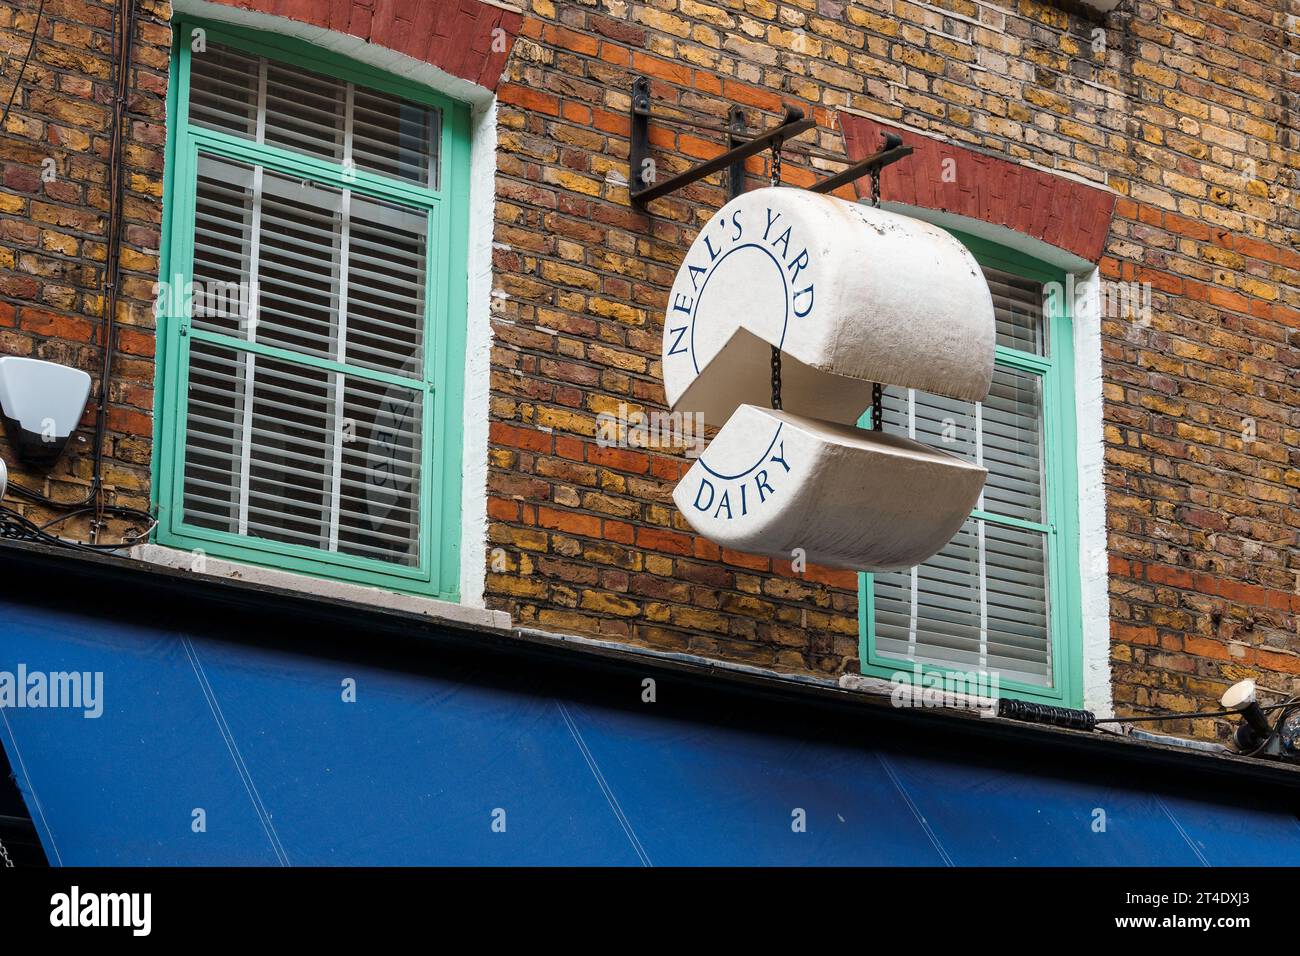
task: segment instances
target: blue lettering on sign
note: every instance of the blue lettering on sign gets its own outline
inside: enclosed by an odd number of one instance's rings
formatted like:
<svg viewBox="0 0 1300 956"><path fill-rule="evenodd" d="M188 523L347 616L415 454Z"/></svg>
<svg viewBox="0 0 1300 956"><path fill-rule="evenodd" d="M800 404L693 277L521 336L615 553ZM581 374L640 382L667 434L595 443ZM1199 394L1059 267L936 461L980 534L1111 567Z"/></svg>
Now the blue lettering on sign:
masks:
<svg viewBox="0 0 1300 956"><path fill-rule="evenodd" d="M676 334L668 353L670 355L684 353L686 349L682 341L689 326L681 326L681 327L669 329L669 333Z"/></svg>
<svg viewBox="0 0 1300 956"><path fill-rule="evenodd" d="M771 229L776 220L780 218L780 214L778 213L774 215L773 210L769 207L766 212L767 214L767 224L764 233L764 241L768 238Z"/></svg>
<svg viewBox="0 0 1300 956"><path fill-rule="evenodd" d="M720 499L719 505L717 510L714 514L715 519L719 516L724 508L726 509L728 521L734 516L730 505L730 494L728 490L724 490Z"/></svg>
<svg viewBox="0 0 1300 956"><path fill-rule="evenodd" d="M773 249L780 245L781 247L782 257L785 258L789 256L789 244L792 228L788 226L783 233L772 242Z"/></svg>
<svg viewBox="0 0 1300 956"><path fill-rule="evenodd" d="M694 508L702 513L711 513L714 519L725 518L729 520L748 515L751 503L762 505L779 491L780 479L791 472L792 467L785 457L784 441L777 441L782 426L778 426L771 443L758 461L744 471L736 474L723 475L710 468L702 458L700 462L708 476L702 476L693 503ZM772 465L779 465L782 470L774 469Z"/></svg>
<svg viewBox="0 0 1300 956"><path fill-rule="evenodd" d="M739 208L709 224L715 234L701 233L703 253L699 261L683 263L695 298L684 292L675 293L671 310L691 316L687 327L672 326L666 329L672 340L665 356L691 354L697 372L700 365L694 359L695 322L699 305L712 272L720 267L732 252L746 247L764 250L780 272L785 288L785 314L778 345L784 343L790 317L805 318L812 312L815 300L815 284L803 275L812 263L807 247L792 255L793 227L777 228L783 215L767 206L762 237L760 241L743 241L746 234L742 220L743 208ZM802 276L805 284L799 285Z"/></svg>

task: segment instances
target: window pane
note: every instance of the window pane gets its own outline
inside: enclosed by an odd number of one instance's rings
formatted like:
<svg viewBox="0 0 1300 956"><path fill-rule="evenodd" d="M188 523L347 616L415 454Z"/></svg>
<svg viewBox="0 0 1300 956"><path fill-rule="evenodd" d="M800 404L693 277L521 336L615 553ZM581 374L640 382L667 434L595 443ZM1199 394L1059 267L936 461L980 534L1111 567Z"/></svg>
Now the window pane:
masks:
<svg viewBox="0 0 1300 956"><path fill-rule="evenodd" d="M330 450L334 442L332 391L329 373L195 340L192 344L186 444L185 520L204 527L310 547L327 547Z"/></svg>
<svg viewBox="0 0 1300 956"><path fill-rule="evenodd" d="M289 178L248 165L199 155L194 266L196 285L194 320L197 327L254 340L259 343L421 379L424 341L427 213ZM344 237L347 255L346 309L339 314ZM256 309L249 306L253 275L257 280Z"/></svg>
<svg viewBox="0 0 1300 956"><path fill-rule="evenodd" d="M429 172L436 167L440 117L438 111L358 86L353 96L352 156L358 167L382 175L408 180L437 188L437 182L429 183Z"/></svg>
<svg viewBox="0 0 1300 956"><path fill-rule="evenodd" d="M205 52L191 53L189 119L194 125L250 138L256 137L258 80L261 59L230 48L209 44Z"/></svg>
<svg viewBox="0 0 1300 956"><path fill-rule="evenodd" d="M982 463L989 473L983 494L982 510L1009 517L1040 523L1045 522L1042 460L1042 410L1041 377L1035 374L999 366L995 368L992 385L988 398L980 405Z"/></svg>
<svg viewBox="0 0 1300 956"><path fill-rule="evenodd" d="M354 195L349 208L346 360L349 364L416 377L422 377L421 362L425 321L425 291L427 215Z"/></svg>
<svg viewBox="0 0 1300 956"><path fill-rule="evenodd" d="M993 298L996 317L996 341L1000 346L1037 355L1048 355L1043 314L1044 295L1042 283L986 266L983 270Z"/></svg>
<svg viewBox="0 0 1300 956"><path fill-rule="evenodd" d="M297 66L244 53L210 42L204 52L191 52L190 118L193 125L222 131L429 188L437 188L437 160L442 117L437 109Z"/></svg>
<svg viewBox="0 0 1300 956"><path fill-rule="evenodd" d="M1047 686L1051 685L1051 643L1049 636L1046 534L998 525L993 522L983 522L987 603L986 669L998 674L1000 680Z"/></svg>
<svg viewBox="0 0 1300 956"><path fill-rule="evenodd" d="M421 458L423 398L421 390L384 384L193 339L191 345L184 488L184 520L192 525L266 540L355 555L412 567L419 563L419 467Z"/></svg>
<svg viewBox="0 0 1300 956"><path fill-rule="evenodd" d="M997 673L1000 681L1051 687L1052 658L1047 567L1047 533L972 517L940 553L916 569L873 576L875 610L873 655L954 670ZM1000 364L995 366L990 393L982 403L970 403L894 387L884 389L884 428L982 465L990 472L978 507L991 515L1046 524L1042 375ZM1041 284L986 268L997 307L998 345L1044 355Z"/></svg>
<svg viewBox="0 0 1300 956"><path fill-rule="evenodd" d="M896 659L974 670L980 664L980 591L978 522L970 518L942 551L923 565L908 570L875 575L876 638L875 643L877 653Z"/></svg>
<svg viewBox="0 0 1300 956"><path fill-rule="evenodd" d="M874 653L880 657L950 669L997 674L999 681L1051 686L1051 651L1045 533L1011 528L972 517L941 552L917 568L874 575L875 628Z"/></svg>
<svg viewBox="0 0 1300 956"><path fill-rule="evenodd" d="M251 416L247 446L248 500L242 517L248 536L317 548L328 548L330 522L329 515L331 481L329 455L335 440L332 375L322 370L250 355L248 359L253 379Z"/></svg>
<svg viewBox="0 0 1300 956"><path fill-rule="evenodd" d="M257 290L257 306L253 338L259 342L325 358L337 357L340 320L338 308L342 195L338 192L266 172L261 177Z"/></svg>
<svg viewBox="0 0 1300 956"><path fill-rule="evenodd" d="M973 462L978 457L976 419L976 405L969 402L891 386L884 389L884 406L883 425L885 431L910 437L917 441L940 449Z"/></svg>
<svg viewBox="0 0 1300 956"><path fill-rule="evenodd" d="M344 382L344 440L341 447L340 468L338 551L410 566L419 564L419 485L423 398L422 392L350 377Z"/></svg>
<svg viewBox="0 0 1300 956"><path fill-rule="evenodd" d="M192 311L194 327L238 337L245 337L249 314L253 216L253 168L244 164L224 163L201 155L198 166L195 212Z"/></svg>
<svg viewBox="0 0 1300 956"><path fill-rule="evenodd" d="M346 85L343 81L304 70L277 61L267 61L265 121L264 142L340 162L344 157Z"/></svg>
<svg viewBox="0 0 1300 956"><path fill-rule="evenodd" d="M989 473L979 508L996 514L1037 523L1044 523L1044 479L1042 467L1042 401L1040 376L999 365L994 370L990 392L984 403L973 403L890 386L884 390L884 429L982 465Z"/></svg>
<svg viewBox="0 0 1300 956"><path fill-rule="evenodd" d="M238 534L242 477L242 430L246 397L246 364L243 356L231 349L219 348L194 339L191 346L187 403L183 498L184 521L198 527Z"/></svg>

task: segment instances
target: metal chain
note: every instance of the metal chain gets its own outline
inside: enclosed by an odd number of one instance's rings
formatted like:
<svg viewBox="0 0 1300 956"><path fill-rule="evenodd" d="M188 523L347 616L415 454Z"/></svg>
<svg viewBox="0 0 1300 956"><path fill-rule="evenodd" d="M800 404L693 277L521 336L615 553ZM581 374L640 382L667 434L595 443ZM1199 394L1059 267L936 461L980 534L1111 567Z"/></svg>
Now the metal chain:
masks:
<svg viewBox="0 0 1300 956"><path fill-rule="evenodd" d="M7 868L14 868L15 865L9 855L9 854L2 841L0 841L0 856L3 860L4 866Z"/></svg>
<svg viewBox="0 0 1300 956"><path fill-rule="evenodd" d="M781 378L782 369L781 356L781 351L777 346L772 346L771 353L771 376L772 398L771 405L774 410L782 410L782 402L781 391L782 387Z"/></svg>
<svg viewBox="0 0 1300 956"><path fill-rule="evenodd" d="M781 381L782 371L782 354L780 348L774 345L771 349L771 407L775 410L780 410L782 406L782 385ZM770 174L772 187L780 186L782 171L781 140L773 141L771 150Z"/></svg>
<svg viewBox="0 0 1300 956"><path fill-rule="evenodd" d="M872 385L872 430L878 432L883 430L883 389L881 384L877 382ZM880 167L876 166L871 169L871 200L872 206L878 208L880 204Z"/></svg>

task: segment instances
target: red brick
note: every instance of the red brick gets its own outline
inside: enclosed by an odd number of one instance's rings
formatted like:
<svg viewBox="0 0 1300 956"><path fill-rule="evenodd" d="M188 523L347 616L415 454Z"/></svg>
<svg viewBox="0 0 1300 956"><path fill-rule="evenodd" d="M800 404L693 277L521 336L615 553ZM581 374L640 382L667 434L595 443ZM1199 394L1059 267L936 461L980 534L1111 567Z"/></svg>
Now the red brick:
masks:
<svg viewBox="0 0 1300 956"><path fill-rule="evenodd" d="M601 518L592 515L538 506L537 512L538 523L541 527L566 532L564 533L590 537L599 537L601 533Z"/></svg>
<svg viewBox="0 0 1300 956"><path fill-rule="evenodd" d="M540 452L549 452L552 446L554 435L534 429L515 427L502 422L492 422L489 429L489 437L492 442L523 449Z"/></svg>
<svg viewBox="0 0 1300 956"><path fill-rule="evenodd" d="M646 527L639 527L636 534L636 546L649 550L685 556L689 556L692 552L691 538L686 535L661 529Z"/></svg>

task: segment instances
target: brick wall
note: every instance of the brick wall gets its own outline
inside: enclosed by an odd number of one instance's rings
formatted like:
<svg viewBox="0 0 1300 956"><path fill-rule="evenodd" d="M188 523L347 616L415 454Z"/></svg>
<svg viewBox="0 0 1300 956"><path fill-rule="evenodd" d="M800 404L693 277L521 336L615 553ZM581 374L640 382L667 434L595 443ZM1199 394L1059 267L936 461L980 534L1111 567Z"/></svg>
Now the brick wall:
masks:
<svg viewBox="0 0 1300 956"><path fill-rule="evenodd" d="M88 0L47 0L31 61L0 139L0 354L32 356L82 368L94 379L85 417L67 453L50 472L21 469L0 434L0 452L11 467L10 479L63 502L84 500L90 487L95 410L101 362L112 105L113 4ZM121 261L122 271L114 368L104 448L105 502L148 508L154 378L153 285L157 277L165 134L165 104L170 37L168 3L143 0L138 6L133 75L124 143L125 181ZM15 0L0 8L0 89L6 102L32 34L37 0ZM28 504L10 494L4 503L41 522L66 513ZM79 515L56 529L66 536L87 539L90 515ZM114 540L139 525L110 520L100 540Z"/></svg>
<svg viewBox="0 0 1300 956"><path fill-rule="evenodd" d="M1239 2L1225 5L1138 3L1128 25L1135 56L1127 83L1132 100L1131 166L1102 272L1111 277L1150 282L1156 291L1153 319L1148 326L1109 320L1103 328L1115 700L1118 706L1183 710L1205 707L1227 683L1249 676L1282 693L1300 690L1300 374L1300 236L1296 53L1300 50L1293 6ZM1182 729L1209 733L1205 721Z"/></svg>
<svg viewBox="0 0 1300 956"><path fill-rule="evenodd" d="M651 76L656 109L717 124L734 102L747 108L752 125L774 124L785 102L800 104L820 126L786 151L786 182L802 186L837 166L799 154L804 143L841 154L840 115L863 113L985 154L1108 188L1118 199L1099 265L1107 279L1149 282L1154 290L1150 320L1110 315L1103 323L1114 696L1121 709L1207 707L1227 682L1248 675L1281 692L1300 687L1297 529L1300 525L1300 272L1295 11L1277 3L1126 0L1112 15L1025 0L782 0L533 0L525 5L500 94L493 314L488 601L524 624L826 675L858 669L855 576L727 552L691 534L669 497L688 460L675 449L602 448L595 439L599 413L662 409L659 357L662 308L683 249L725 195L717 176L638 213L627 200L628 90L634 73ZM87 0L48 0L36 56L0 142L0 352L53 358L96 372L104 244L111 4ZM157 264L168 7L142 2L131 107L125 269L106 473L112 501L146 502L153 378L150 290ZM662 177L721 150L720 134L656 126L654 152ZM31 27L36 0L17 0L0 10L0 92L7 93ZM15 476L66 499L84 494L90 471L83 440L50 476ZM339 0L326 24L365 37L366 10L401 24L390 3ZM294 0L231 0L231 4L313 22L320 9ZM752 159L750 186L763 182L764 162ZM41 180L44 159L54 159L55 181Z"/></svg>
<svg viewBox="0 0 1300 956"><path fill-rule="evenodd" d="M673 453L603 449L594 442L597 415L624 402L636 409L662 407L658 354L666 291L683 249L724 196L716 178L637 213L626 198L628 84L636 72L652 77L655 109L717 124L734 102L751 108L751 121L773 124L784 102L797 103L818 120L817 146L839 152L838 112L865 113L987 153L1107 187L1121 198L1101 263L1104 278L1153 284L1152 320L1117 314L1105 320L1106 426L1115 700L1125 710L1205 707L1231 681L1250 674L1281 692L1300 688L1296 539L1300 516L1297 274L1295 25L1275 7L1251 3L1129 2L1109 17L1048 4L886 0L671 0L556 3L536 0L501 90L490 537L508 566L488 576L491 601L526 623L802 670L832 673L857 669L856 599L850 575L791 572L692 536L668 497L685 461ZM720 135L658 127L654 154L664 176L721 150ZM794 145L787 155L786 182L806 185L815 174ZM1245 418L1254 419L1255 441L1242 443ZM1203 722L1183 732L1215 733Z"/></svg>

